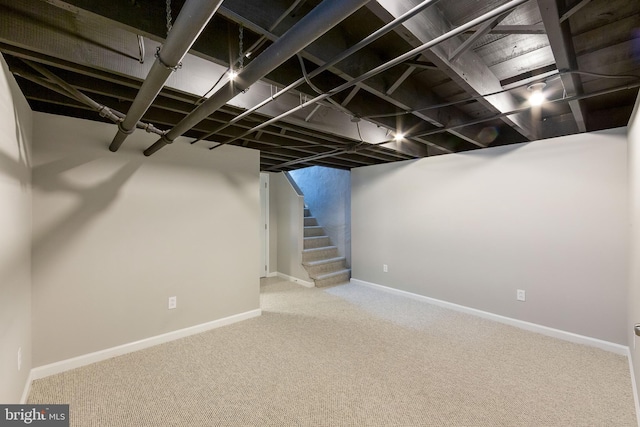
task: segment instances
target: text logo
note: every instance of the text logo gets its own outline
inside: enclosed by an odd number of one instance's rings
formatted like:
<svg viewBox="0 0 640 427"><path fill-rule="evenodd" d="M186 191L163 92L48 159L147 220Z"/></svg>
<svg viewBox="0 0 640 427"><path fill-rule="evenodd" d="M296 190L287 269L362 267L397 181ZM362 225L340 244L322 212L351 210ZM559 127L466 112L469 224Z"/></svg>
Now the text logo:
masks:
<svg viewBox="0 0 640 427"><path fill-rule="evenodd" d="M43 427L69 427L69 405L0 405L0 427L32 426Z"/></svg>

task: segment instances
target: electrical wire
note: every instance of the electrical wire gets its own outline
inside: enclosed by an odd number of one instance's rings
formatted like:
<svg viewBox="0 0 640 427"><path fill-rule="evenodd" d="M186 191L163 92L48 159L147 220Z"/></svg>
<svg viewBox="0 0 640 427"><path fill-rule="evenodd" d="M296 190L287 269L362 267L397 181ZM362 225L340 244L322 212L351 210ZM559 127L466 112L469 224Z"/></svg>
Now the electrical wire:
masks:
<svg viewBox="0 0 640 427"><path fill-rule="evenodd" d="M531 85L531 81L508 89L504 89L486 94L473 96L459 100L446 102L404 111L396 113L391 113L375 115L362 116L363 119L386 118L395 117L426 111L433 109L442 108L459 104L470 102L487 97L497 95ZM556 74L542 80L545 82L559 78L567 74L580 74L593 77L613 79L640 79L640 76L634 75L613 75L603 74L585 71L573 70L568 70L564 71L560 71Z"/></svg>
<svg viewBox="0 0 640 427"><path fill-rule="evenodd" d="M231 71L231 67L228 67L220 76L211 88L194 103L199 104L205 100L206 100L209 94L214 91L214 90L224 77L226 75Z"/></svg>

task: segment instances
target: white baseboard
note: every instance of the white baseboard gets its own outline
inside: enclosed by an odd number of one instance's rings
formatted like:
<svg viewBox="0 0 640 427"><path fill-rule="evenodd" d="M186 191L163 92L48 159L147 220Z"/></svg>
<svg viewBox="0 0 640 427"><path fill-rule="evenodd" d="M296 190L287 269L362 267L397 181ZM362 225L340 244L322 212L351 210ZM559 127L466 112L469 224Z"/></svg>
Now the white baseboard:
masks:
<svg viewBox="0 0 640 427"><path fill-rule="evenodd" d="M631 354L631 350L629 347L627 350L627 355L629 363L630 373L633 392L635 405L636 415L637 420L638 424L638 427L640 427L640 400L638 394L638 390L636 381L635 376L633 362Z"/></svg>
<svg viewBox="0 0 640 427"><path fill-rule="evenodd" d="M311 288L315 287L315 283L302 280L303 279L296 278L279 272L278 271L277 276L281 278L301 285L306 287Z"/></svg>
<svg viewBox="0 0 640 427"><path fill-rule="evenodd" d="M262 314L261 309L257 309L246 312L186 328L133 342L107 349L68 359L31 369L30 381L42 378L101 361L111 358L140 350L210 330L259 316Z"/></svg>
<svg viewBox="0 0 640 427"><path fill-rule="evenodd" d="M557 329L503 316L480 310L456 304L389 287L352 278L351 283L373 288L425 302L442 307L461 312L473 315L533 332L567 341L599 348L614 353L625 356L628 355L629 348L626 346Z"/></svg>
<svg viewBox="0 0 640 427"><path fill-rule="evenodd" d="M269 272L266 277L278 277L278 272Z"/></svg>

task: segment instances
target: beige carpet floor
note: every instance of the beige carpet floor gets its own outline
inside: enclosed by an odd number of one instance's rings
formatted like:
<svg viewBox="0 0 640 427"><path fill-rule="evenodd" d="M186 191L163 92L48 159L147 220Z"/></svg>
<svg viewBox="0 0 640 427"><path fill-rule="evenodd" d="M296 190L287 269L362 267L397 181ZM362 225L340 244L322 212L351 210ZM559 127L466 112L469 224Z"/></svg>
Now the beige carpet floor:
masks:
<svg viewBox="0 0 640 427"><path fill-rule="evenodd" d="M72 427L162 426L579 426L637 426L627 358L593 348L573 344L354 284L312 290L274 278L263 281L261 299L263 316L33 382L29 403L69 403Z"/></svg>

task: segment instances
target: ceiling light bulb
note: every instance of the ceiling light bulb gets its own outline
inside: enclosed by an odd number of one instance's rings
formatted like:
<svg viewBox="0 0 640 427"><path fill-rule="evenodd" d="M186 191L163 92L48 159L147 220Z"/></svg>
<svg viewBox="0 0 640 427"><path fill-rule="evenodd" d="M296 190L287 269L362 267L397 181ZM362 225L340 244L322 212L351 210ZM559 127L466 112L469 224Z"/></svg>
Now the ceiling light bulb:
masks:
<svg viewBox="0 0 640 427"><path fill-rule="evenodd" d="M546 87L546 83L543 82L533 83L526 88L532 93L529 97L529 101L530 105L535 106L540 106L546 99L546 98L542 91Z"/></svg>
<svg viewBox="0 0 640 427"><path fill-rule="evenodd" d="M230 70L228 74L230 80L235 80L238 74L235 70Z"/></svg>
<svg viewBox="0 0 640 427"><path fill-rule="evenodd" d="M529 103L533 106L540 106L545 100L546 99L544 95L541 91L534 91L529 98Z"/></svg>
<svg viewBox="0 0 640 427"><path fill-rule="evenodd" d="M405 135L403 133L399 132L395 134L394 139L396 142L400 142L403 139Z"/></svg>

